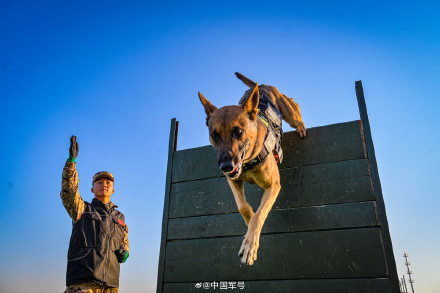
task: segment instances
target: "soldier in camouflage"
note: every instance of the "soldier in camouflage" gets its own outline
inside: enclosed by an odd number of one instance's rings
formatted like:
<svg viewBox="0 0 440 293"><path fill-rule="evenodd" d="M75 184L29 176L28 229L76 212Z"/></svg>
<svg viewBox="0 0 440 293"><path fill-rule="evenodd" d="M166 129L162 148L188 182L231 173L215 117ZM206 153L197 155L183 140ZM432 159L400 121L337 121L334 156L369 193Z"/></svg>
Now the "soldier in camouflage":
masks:
<svg viewBox="0 0 440 293"><path fill-rule="evenodd" d="M114 177L110 172L102 171L97 173L93 176L91 192L95 194L92 202L88 203L82 199L78 191L79 182L76 167L76 160L78 153L78 144L75 136L72 136L69 151L69 155L62 173L62 183L61 198L64 206L72 220L72 233L69 246L66 279L67 288L65 293L113 293L118 292L120 263L125 262L129 254L128 231L124 215L115 208L118 207L109 200L114 191L113 185Z"/></svg>

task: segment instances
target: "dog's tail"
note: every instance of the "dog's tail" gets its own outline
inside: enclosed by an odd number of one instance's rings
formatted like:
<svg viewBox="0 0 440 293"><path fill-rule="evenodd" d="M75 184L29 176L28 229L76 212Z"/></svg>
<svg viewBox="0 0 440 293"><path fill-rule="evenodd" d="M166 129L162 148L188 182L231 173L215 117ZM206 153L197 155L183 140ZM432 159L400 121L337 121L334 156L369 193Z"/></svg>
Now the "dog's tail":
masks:
<svg viewBox="0 0 440 293"><path fill-rule="evenodd" d="M250 88L254 88L256 85L256 83L243 75L237 72L235 72L235 74L237 77L238 78L245 84Z"/></svg>

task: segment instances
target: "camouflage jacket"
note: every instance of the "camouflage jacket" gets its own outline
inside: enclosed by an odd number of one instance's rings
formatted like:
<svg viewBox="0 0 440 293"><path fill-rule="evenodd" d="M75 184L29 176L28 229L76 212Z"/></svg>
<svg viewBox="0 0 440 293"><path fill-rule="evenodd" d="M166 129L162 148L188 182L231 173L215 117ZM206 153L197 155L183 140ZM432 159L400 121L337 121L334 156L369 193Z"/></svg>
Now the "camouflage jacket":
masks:
<svg viewBox="0 0 440 293"><path fill-rule="evenodd" d="M124 215L116 209L117 206L112 203L106 204L95 198L91 203L83 201L78 191L78 177L75 163L67 161L63 170L61 196L63 204L72 220L72 233L69 246L68 257L68 262L66 280L67 285L91 281L112 287L119 287L119 264L117 254L129 252L128 231Z"/></svg>

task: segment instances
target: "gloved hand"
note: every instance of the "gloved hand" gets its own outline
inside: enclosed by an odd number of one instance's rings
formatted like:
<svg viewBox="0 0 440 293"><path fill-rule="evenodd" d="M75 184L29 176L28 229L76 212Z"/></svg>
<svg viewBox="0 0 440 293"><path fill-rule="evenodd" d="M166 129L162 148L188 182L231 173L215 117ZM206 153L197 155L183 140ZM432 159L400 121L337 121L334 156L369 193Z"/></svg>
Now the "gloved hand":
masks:
<svg viewBox="0 0 440 293"><path fill-rule="evenodd" d="M69 153L69 157L67 160L67 161L72 162L76 162L76 159L78 155L79 147L78 143L76 141L76 136L72 135L70 139L71 145L70 143Z"/></svg>
<svg viewBox="0 0 440 293"><path fill-rule="evenodd" d="M125 250L123 248L119 248L121 249L115 251L115 253L117 257L119 263L124 263L128 257L129 255L129 253Z"/></svg>

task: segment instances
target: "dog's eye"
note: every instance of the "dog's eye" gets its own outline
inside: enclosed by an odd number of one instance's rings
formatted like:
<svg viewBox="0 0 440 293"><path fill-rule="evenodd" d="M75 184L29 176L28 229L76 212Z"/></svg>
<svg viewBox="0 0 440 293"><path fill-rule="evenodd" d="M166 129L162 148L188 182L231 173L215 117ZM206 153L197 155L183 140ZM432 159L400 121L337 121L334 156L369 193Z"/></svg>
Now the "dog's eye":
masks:
<svg viewBox="0 0 440 293"><path fill-rule="evenodd" d="M215 141L213 142L217 142L219 138L219 136L217 132L213 131L211 134L211 138Z"/></svg>
<svg viewBox="0 0 440 293"><path fill-rule="evenodd" d="M243 132L243 130L237 127L233 130L233 136L237 138L240 138Z"/></svg>

